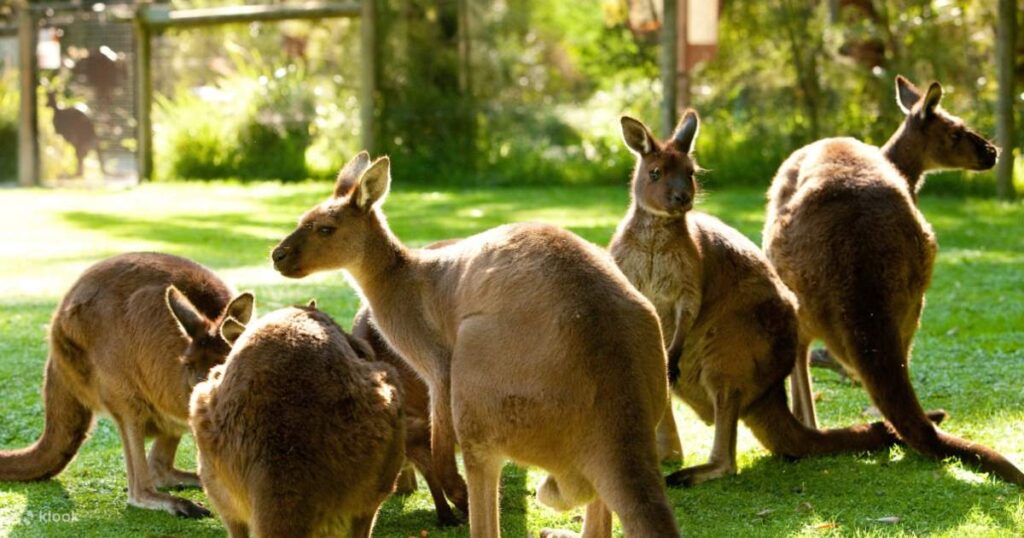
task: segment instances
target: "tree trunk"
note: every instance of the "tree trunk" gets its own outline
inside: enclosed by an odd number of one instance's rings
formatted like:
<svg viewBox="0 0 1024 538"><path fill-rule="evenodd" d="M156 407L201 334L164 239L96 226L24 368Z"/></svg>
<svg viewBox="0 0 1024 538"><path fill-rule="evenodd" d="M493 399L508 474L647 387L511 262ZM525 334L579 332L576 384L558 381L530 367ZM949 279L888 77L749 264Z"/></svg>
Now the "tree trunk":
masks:
<svg viewBox="0 0 1024 538"><path fill-rule="evenodd" d="M997 181L997 193L1000 198L1011 199L1015 196L1013 181L1014 153L1016 146L1014 125L1015 73L1015 49L1017 26L1017 0L999 0L997 21L997 68L998 78L997 137L1002 150L996 167Z"/></svg>
<svg viewBox="0 0 1024 538"><path fill-rule="evenodd" d="M677 18L678 0L664 0L663 19L661 27L661 79L663 95L661 120L662 126L662 136L667 137L671 136L677 117L677 109L678 71L677 54L679 46Z"/></svg>

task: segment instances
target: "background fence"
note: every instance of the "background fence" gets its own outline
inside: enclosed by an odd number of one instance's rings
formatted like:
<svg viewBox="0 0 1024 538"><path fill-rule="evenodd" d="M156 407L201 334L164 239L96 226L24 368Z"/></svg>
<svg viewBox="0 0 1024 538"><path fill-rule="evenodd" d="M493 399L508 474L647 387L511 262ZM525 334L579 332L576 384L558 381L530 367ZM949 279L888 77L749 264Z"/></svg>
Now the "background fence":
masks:
<svg viewBox="0 0 1024 538"><path fill-rule="evenodd" d="M376 0L374 123L370 135L377 152L392 154L396 174L407 182L465 185L540 183L623 183L633 160L618 139L618 114L630 112L659 129L658 31L630 24L630 1L617 0ZM981 0L773 0L758 2L722 1L717 55L693 67L682 100L699 109L705 122L697 149L702 163L714 171L704 179L711 185L764 184L790 151L822 135L851 135L880 145L901 120L891 90L893 76L900 72L922 84L939 79L946 88L945 106L990 137L995 134L997 2ZM357 18L315 21L262 22L167 31L153 41L155 178L188 179L219 177L294 179L332 175L342 161L365 144L360 116L360 22ZM992 174L944 174L931 179L929 191L992 193L995 185ZM6 62L0 92L0 139L10 130L16 90ZM1017 88L1024 88L1024 39L1015 40ZM211 1L174 1L173 8L201 8L224 3ZM129 146L102 127L105 147ZM57 174L69 166L66 150L55 157ZM10 156L0 156L0 172L10 169ZM41 125L45 115L45 94L40 99ZM1024 94L1015 101L1019 115Z"/></svg>

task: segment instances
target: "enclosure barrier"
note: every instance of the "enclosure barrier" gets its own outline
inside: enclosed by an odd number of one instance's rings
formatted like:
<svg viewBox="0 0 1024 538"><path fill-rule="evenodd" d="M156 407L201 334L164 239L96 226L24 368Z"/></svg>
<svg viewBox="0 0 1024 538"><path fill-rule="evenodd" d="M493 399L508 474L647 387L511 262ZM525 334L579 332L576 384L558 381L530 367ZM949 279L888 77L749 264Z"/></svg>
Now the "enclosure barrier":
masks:
<svg viewBox="0 0 1024 538"><path fill-rule="evenodd" d="M143 3L126 9L122 6L114 7L113 17L133 23L136 49L135 58L135 94L137 109L137 137L136 162L138 181L151 180L153 166L152 147L152 110L153 102L151 60L152 36L168 29L189 28L235 23L356 17L361 18L361 81L360 106L362 146L372 152L374 137L375 54L374 50L376 17L374 0L358 2L327 3L316 2L292 5L257 5L175 10L168 5ZM37 86L39 82L36 52L38 43L38 23L58 12L82 10L79 3L58 3L36 4L23 0L18 5L18 26L0 27L0 32L11 34L16 32L19 38L19 85L20 91L18 176L22 186L34 186L40 184L40 166Z"/></svg>

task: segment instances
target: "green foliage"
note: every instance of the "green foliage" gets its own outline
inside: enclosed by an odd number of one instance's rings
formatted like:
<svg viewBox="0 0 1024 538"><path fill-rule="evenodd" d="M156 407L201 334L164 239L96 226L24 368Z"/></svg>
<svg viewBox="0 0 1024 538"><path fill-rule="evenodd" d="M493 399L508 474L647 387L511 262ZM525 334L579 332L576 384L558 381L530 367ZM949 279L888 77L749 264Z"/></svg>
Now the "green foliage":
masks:
<svg viewBox="0 0 1024 538"><path fill-rule="evenodd" d="M19 106L16 71L6 70L0 73L0 112L0 181L17 178L17 154L18 150L17 131L18 108Z"/></svg>
<svg viewBox="0 0 1024 538"><path fill-rule="evenodd" d="M358 145L358 124L351 121L359 116L352 86L336 71L339 63L324 46L329 39L345 45L357 34L346 21L338 33L327 23L267 25L251 25L245 34L229 27L201 35L184 32L164 40L172 50L168 68L173 77L157 77L174 83L157 95L155 158L158 178L206 179L227 177L291 180L332 175ZM194 57L205 57L218 66L218 76L192 68ZM302 55L292 58L276 44L290 39L301 43Z"/></svg>
<svg viewBox="0 0 1024 538"><path fill-rule="evenodd" d="M622 183L633 161L619 140L617 116L624 111L649 111L657 98L655 49L638 45L622 20L607 21L590 0L551 2L520 0L505 2L470 3L467 12L460 14L454 4L430 0L382 1L379 32L381 65L378 140L381 151L391 155L397 171L413 181L431 184L486 185ZM469 19L470 33L460 35L453 26L462 16ZM460 45L471 51L467 57L458 55Z"/></svg>
<svg viewBox="0 0 1024 538"><path fill-rule="evenodd" d="M622 182L633 162L619 140L617 115L625 113L639 117L661 133L657 108L661 99L656 36L635 34L628 26L626 0L491 0L464 3L438 0L376 0L378 7L375 141L378 152L390 154L403 180L426 185L612 184ZM900 73L923 85L935 78L945 85L944 107L987 136L994 135L994 4L983 0L843 2L836 21L830 22L825 1L723 2L717 55L689 74L690 101L705 120L697 150L702 164L715 171L709 184L766 186L779 165L794 149L825 136L853 136L873 144L883 144L902 119L893 97L893 75ZM163 93L156 164L166 178L253 177L287 178L331 176L361 143L358 104L359 20L240 25L170 35L168 77L156 80ZM955 195L993 193L993 175L951 173L932 177L926 191ZM231 95L226 103L195 98L195 88L216 88ZM218 0L181 0L181 7L216 5ZM305 45L301 58L287 50L295 40ZM1024 120L1017 125L1024 140Z"/></svg>
<svg viewBox="0 0 1024 538"><path fill-rule="evenodd" d="M358 296L337 271L290 281L274 272L266 256L273 244L293 229L296 216L331 193L330 181L287 184L156 183L121 191L18 189L0 195L0 230L16 230L3 239L10 252L0 272L0 451L29 445L44 426L40 389L47 348L45 327L62 294L87 266L107 256L130 250L157 250L190 257L214 269L237 288L256 292L260 314L314 298L346 328L358 307ZM668 493L682 531L685 536L1018 536L1024 529L1024 496L1019 489L947 463L934 462L900 448L876 453L785 461L770 456L741 424L739 431L739 475ZM946 408L951 414L943 429L999 450L1016 463L1024 464L1024 334L1020 330L1024 309L1024 205L987 200L922 197L921 208L936 230L941 246L921 328L915 338L911 373L925 408ZM14 537L225 536L218 519L188 520L127 506L124 462L117 432L110 419L102 417L75 460L55 480L26 484L0 483L0 535ZM412 246L475 233L506 222L539 221L565 226L598 245L607 243L629 200L626 186L424 190L398 178L384 208L397 235ZM503 474L501 511L504 536L523 537L549 526L579 530L582 507L562 514L539 505L534 497L544 471L508 466ZM388 499L379 515L375 536L466 537L468 527L437 529L427 486L420 479L420 489L410 497ZM826 428L869 421L867 394L830 372L814 371L820 420ZM715 189L698 205L757 241L763 221L763 189ZM674 410L689 465L705 462L714 433L677 399ZM195 468L194 444L186 435L176 463L183 468ZM202 490L172 492L209 505ZM45 521L43 513L75 518L67 523Z"/></svg>
<svg viewBox="0 0 1024 538"><path fill-rule="evenodd" d="M825 2L801 2L797 0L774 0L765 2L732 2L725 5L719 27L720 43L717 56L694 72L693 103L707 120L698 147L704 165L719 172L720 182L766 186L778 165L790 152L815 139L828 136L852 136L877 145L883 144L904 118L895 104L893 80L897 72L922 85L938 79L946 89L942 105L988 137L994 136L996 87L994 35L996 3L977 0L946 1L912 0L842 3L838 22L828 23ZM994 176L989 172L980 174L946 173L930 178L925 191L950 194L994 194ZM881 47L882 55L874 57L860 48L866 44ZM1018 122L1019 133L1024 134L1024 126Z"/></svg>

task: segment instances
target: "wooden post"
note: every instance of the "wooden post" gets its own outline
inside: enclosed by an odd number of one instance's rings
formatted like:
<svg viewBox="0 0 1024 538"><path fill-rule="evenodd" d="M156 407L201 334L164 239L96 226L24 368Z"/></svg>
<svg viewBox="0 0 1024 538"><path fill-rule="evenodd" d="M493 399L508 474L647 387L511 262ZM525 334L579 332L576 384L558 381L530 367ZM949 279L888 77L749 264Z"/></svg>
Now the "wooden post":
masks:
<svg viewBox="0 0 1024 538"><path fill-rule="evenodd" d="M136 157L137 179L139 183L151 180L152 172L152 117L151 33L145 18L145 11L148 5L144 4L139 7L134 19L135 51L135 70L137 114L137 127L136 134L137 144Z"/></svg>
<svg viewBox="0 0 1024 538"><path fill-rule="evenodd" d="M828 0L828 22L831 24L839 24L840 0Z"/></svg>
<svg viewBox="0 0 1024 538"><path fill-rule="evenodd" d="M1014 128L1015 74L1015 49L1017 26L1017 17L1016 0L998 0L997 47L998 98L997 111L997 140L1002 149L996 168L997 182L997 195L1004 199L1013 199L1015 195L1013 182L1014 152L1016 145Z"/></svg>
<svg viewBox="0 0 1024 538"><path fill-rule="evenodd" d="M39 184L40 176L40 167L37 90L38 83L37 54L38 31L36 20L27 1L19 4L18 23L19 53L19 89L20 95L18 139L19 143L18 162L19 183L23 186L35 186Z"/></svg>
<svg viewBox="0 0 1024 538"><path fill-rule="evenodd" d="M363 148L372 155L375 151L377 137L375 129L376 85L376 61L377 57L376 42L376 0L363 0L360 24L361 28L361 76L362 80L360 96L360 111Z"/></svg>
<svg viewBox="0 0 1024 538"><path fill-rule="evenodd" d="M678 72L677 57L678 45L677 32L678 28L677 19L678 0L664 0L663 17L661 28L661 77L663 96L661 120L662 126L662 135L667 138L672 134L677 118L677 92Z"/></svg>
<svg viewBox="0 0 1024 538"><path fill-rule="evenodd" d="M676 0L677 18L677 33L676 37L677 45L677 55L676 112L683 110L690 106L690 84L688 51L690 38L688 31L690 13L689 8L689 0Z"/></svg>

